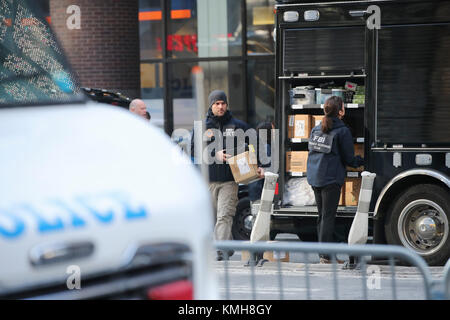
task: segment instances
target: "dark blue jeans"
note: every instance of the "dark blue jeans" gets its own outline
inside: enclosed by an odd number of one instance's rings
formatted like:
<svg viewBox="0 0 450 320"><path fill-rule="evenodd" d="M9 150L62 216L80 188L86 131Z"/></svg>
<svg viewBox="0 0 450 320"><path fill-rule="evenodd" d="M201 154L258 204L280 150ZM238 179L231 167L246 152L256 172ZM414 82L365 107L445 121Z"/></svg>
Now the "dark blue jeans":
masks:
<svg viewBox="0 0 450 320"><path fill-rule="evenodd" d="M334 242L335 218L340 196L341 188L338 184L331 184L326 186L320 187L313 187L313 189L315 196L318 212L317 228L318 242ZM329 256L325 254L320 254L320 258L321 257L329 259Z"/></svg>

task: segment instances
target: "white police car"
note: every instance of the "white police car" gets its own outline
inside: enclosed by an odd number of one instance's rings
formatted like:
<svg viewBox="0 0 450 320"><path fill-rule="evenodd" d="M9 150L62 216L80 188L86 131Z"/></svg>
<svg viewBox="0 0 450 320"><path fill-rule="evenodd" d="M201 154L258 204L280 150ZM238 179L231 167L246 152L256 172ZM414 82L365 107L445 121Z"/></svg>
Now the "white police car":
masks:
<svg viewBox="0 0 450 320"><path fill-rule="evenodd" d="M180 155L175 145L158 129L123 109L87 101L79 94L77 85L46 22L35 12L34 1L0 1L2 20L11 22L0 30L0 298L68 299L111 298L178 299L215 299L217 294L216 280L210 267L212 259L212 216L208 191L200 176L188 161L176 161Z"/></svg>

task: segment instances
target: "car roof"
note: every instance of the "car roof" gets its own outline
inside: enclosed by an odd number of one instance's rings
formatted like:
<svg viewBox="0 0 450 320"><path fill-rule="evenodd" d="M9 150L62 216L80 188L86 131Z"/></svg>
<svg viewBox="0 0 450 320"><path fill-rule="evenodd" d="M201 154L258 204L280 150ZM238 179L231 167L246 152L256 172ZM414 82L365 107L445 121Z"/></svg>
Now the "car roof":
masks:
<svg viewBox="0 0 450 320"><path fill-rule="evenodd" d="M91 259L74 260L70 262L81 266L86 274L102 270L119 268L129 258L126 253L132 248L144 243L171 241L197 246L212 234L212 210L206 184L192 164L161 130L125 110L111 106L93 103L86 105L6 109L0 111L0 153L7 156L0 159L0 232L0 246L2 250L2 263L0 267L0 290L21 284L26 285L48 281L58 275L63 279L68 264L58 264L36 269L30 262L30 251L37 245L84 240L91 241L97 249Z"/></svg>

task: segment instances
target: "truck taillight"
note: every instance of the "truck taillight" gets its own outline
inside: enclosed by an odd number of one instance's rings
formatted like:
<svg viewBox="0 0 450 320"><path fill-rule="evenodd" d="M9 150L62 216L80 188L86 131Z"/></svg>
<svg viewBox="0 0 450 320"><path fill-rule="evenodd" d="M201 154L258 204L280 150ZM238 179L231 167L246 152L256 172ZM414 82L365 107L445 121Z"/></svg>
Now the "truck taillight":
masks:
<svg viewBox="0 0 450 320"><path fill-rule="evenodd" d="M279 194L279 190L278 187L279 189L279 184L277 183L276 182L275 193L273 194L278 195Z"/></svg>
<svg viewBox="0 0 450 320"><path fill-rule="evenodd" d="M151 288L147 291L147 295L148 299L153 300L193 300L193 285L191 281L187 280L181 280L167 284L166 284Z"/></svg>

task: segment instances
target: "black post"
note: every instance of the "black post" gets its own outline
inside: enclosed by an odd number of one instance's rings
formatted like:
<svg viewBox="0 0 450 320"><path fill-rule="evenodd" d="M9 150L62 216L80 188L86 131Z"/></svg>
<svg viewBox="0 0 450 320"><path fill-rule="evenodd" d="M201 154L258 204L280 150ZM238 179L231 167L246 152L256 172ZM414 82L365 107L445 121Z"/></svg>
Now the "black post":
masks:
<svg viewBox="0 0 450 320"><path fill-rule="evenodd" d="M247 11L246 0L241 0L241 10L242 32L242 55L241 53L242 61L242 65L243 85L243 106L249 106L248 96L247 89L247 58L248 60L247 53ZM248 114L249 114L248 107L246 107L244 115L245 117L244 121L248 122L249 119Z"/></svg>
<svg viewBox="0 0 450 320"><path fill-rule="evenodd" d="M167 44L168 32L168 27L170 12L170 1L161 0L162 17L163 37L162 41L163 55L163 68L164 98L164 129L166 133L170 136L172 134L174 127L173 106L173 102L170 85L169 67L168 60Z"/></svg>

